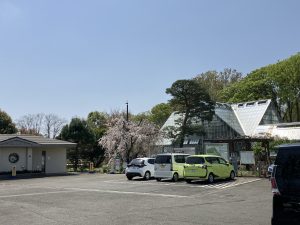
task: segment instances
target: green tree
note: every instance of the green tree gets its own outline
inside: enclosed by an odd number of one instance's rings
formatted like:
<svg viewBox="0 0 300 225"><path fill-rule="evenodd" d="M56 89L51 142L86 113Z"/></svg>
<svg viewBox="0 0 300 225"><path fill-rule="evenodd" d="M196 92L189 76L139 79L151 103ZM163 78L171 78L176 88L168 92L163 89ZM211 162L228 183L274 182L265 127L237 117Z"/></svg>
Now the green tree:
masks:
<svg viewBox="0 0 300 225"><path fill-rule="evenodd" d="M95 141L92 146L92 148L90 148L86 151L84 153L84 158L85 158L94 163L95 166L98 167L104 159L104 155L105 151L98 143L100 139L101 139L108 129L107 125L108 119L108 114L103 112L94 111L89 113L87 119L87 123L90 129L91 129L95 136Z"/></svg>
<svg viewBox="0 0 300 225"><path fill-rule="evenodd" d="M151 109L149 118L150 122L154 123L155 124L160 128L162 127L173 111L173 109L169 103L161 103L156 105Z"/></svg>
<svg viewBox="0 0 300 225"><path fill-rule="evenodd" d="M222 91L220 95L222 100L228 102L239 102L252 101L262 99L271 99L280 117L287 122L300 121L300 107L299 103L300 99L300 53L292 56L287 59L283 60L271 65L269 65L253 71L240 81L233 84L234 85L229 86Z"/></svg>
<svg viewBox="0 0 300 225"><path fill-rule="evenodd" d="M73 118L70 123L70 124L64 126L59 137L59 139L73 142L77 144L75 148L68 150L67 155L68 158L73 164L74 171L77 171L78 167L79 159L86 159L87 155L87 151L88 153L93 147L93 145L96 141L94 133L92 131L85 120L77 118Z"/></svg>
<svg viewBox="0 0 300 225"><path fill-rule="evenodd" d="M15 125L12 121L11 117L4 111L0 110L0 133L3 134L10 134L17 133L17 129Z"/></svg>
<svg viewBox="0 0 300 225"><path fill-rule="evenodd" d="M214 71L208 71L199 75L197 75L194 79L208 92L210 96L213 101L222 101L220 94L223 89L230 86L235 83L241 80L242 78L242 74L234 69L226 68L223 71L219 72L212 70Z"/></svg>
<svg viewBox="0 0 300 225"><path fill-rule="evenodd" d="M169 102L171 106L175 109L177 113L181 115L176 123L179 127L177 139L180 147L183 147L184 137L200 129L200 127L194 127L194 120L207 121L211 121L213 117L214 113L214 103L211 99L208 93L199 83L194 80L178 80L173 83L171 87L166 89L166 93L171 95L172 98Z"/></svg>

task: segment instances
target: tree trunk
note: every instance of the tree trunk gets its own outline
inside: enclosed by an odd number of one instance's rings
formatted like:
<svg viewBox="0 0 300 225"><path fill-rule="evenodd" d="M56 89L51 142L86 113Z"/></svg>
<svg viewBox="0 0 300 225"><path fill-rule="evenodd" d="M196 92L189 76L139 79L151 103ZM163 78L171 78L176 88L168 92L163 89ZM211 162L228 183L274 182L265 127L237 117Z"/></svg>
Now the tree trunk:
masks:
<svg viewBox="0 0 300 225"><path fill-rule="evenodd" d="M293 112L292 105L291 101L288 101L288 106L289 118L289 122L293 122Z"/></svg>

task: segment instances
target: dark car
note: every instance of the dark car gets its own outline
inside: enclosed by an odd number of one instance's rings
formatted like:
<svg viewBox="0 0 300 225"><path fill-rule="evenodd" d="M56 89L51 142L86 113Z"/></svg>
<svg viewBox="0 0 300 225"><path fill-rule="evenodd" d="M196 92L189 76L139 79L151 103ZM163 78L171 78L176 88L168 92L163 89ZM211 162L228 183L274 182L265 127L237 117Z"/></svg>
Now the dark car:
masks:
<svg viewBox="0 0 300 225"><path fill-rule="evenodd" d="M278 152L272 174L271 179L272 188L273 196L273 208L272 225L282 224L300 224L300 216L299 218L300 210L300 143L295 144L290 144L278 146Z"/></svg>

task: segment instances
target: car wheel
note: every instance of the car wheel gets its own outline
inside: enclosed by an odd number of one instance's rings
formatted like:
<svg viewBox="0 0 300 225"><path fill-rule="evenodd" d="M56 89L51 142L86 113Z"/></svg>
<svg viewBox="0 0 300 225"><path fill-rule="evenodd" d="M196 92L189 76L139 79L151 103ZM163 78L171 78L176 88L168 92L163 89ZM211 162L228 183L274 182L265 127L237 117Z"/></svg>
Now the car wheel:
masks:
<svg viewBox="0 0 300 225"><path fill-rule="evenodd" d="M156 178L156 181L160 182L161 180L161 178Z"/></svg>
<svg viewBox="0 0 300 225"><path fill-rule="evenodd" d="M233 180L235 179L235 173L236 172L232 171L230 173L230 179Z"/></svg>
<svg viewBox="0 0 300 225"><path fill-rule="evenodd" d="M207 179L208 183L210 183L210 184L214 182L214 176L211 172L208 177L208 181Z"/></svg>
<svg viewBox="0 0 300 225"><path fill-rule="evenodd" d="M128 175L126 176L128 180L132 180L133 178L134 177Z"/></svg>
<svg viewBox="0 0 300 225"><path fill-rule="evenodd" d="M186 181L185 179L186 183L191 183L193 181L190 179L186 179Z"/></svg>
<svg viewBox="0 0 300 225"><path fill-rule="evenodd" d="M179 179L179 177L177 173L174 173L173 176L172 180L175 182L177 182Z"/></svg>
<svg viewBox="0 0 300 225"><path fill-rule="evenodd" d="M146 171L144 175L144 180L149 180L151 177L151 175L149 171Z"/></svg>

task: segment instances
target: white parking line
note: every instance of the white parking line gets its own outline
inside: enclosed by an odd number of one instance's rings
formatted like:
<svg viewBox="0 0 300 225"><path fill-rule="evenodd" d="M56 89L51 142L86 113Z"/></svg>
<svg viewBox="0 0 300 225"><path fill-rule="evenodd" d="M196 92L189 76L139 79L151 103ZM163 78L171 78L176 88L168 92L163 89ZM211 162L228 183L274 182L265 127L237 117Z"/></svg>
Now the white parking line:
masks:
<svg viewBox="0 0 300 225"><path fill-rule="evenodd" d="M189 196L178 195L162 194L155 193L139 192L133 192L121 191L107 190L93 189L75 188L66 188L69 190L80 191L93 192L108 193L121 194L138 195L149 196L158 197L162 197L179 198L192 198Z"/></svg>
<svg viewBox="0 0 300 225"><path fill-rule="evenodd" d="M261 180L262 179L253 179L255 180L250 180L242 182L229 185L226 187L221 188L223 189L236 186L242 185L254 182Z"/></svg>
<svg viewBox="0 0 300 225"><path fill-rule="evenodd" d="M262 179L258 179L252 178L254 179L247 179L241 178L234 181L222 183L208 184L193 184L173 183L168 183L160 182L154 183L146 181L121 181L123 182L117 181L104 181L104 182L113 184L117 184L136 185L140 185L163 186L178 186L194 188L199 188L218 189L224 189L241 185L245 184L250 183L261 180Z"/></svg>
<svg viewBox="0 0 300 225"><path fill-rule="evenodd" d="M42 195L53 194L68 193L77 192L80 190L68 190L64 191L58 191L48 192L32 193L19 194L11 195L6 195L0 196L0 199L7 198L17 197L30 196L35 196Z"/></svg>

